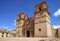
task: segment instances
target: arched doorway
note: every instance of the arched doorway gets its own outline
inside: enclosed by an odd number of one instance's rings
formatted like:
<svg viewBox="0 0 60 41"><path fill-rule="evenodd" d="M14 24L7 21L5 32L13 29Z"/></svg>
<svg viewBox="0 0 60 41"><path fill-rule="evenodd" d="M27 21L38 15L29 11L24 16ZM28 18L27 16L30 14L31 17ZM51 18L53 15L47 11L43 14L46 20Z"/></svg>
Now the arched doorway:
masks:
<svg viewBox="0 0 60 41"><path fill-rule="evenodd" d="M30 31L27 31L27 37L30 37Z"/></svg>

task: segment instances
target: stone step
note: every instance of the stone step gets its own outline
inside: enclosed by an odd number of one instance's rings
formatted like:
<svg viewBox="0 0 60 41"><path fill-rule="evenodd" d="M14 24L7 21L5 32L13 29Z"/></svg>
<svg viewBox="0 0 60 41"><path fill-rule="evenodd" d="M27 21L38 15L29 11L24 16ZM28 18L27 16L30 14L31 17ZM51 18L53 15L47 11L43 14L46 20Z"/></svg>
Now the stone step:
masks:
<svg viewBox="0 0 60 41"><path fill-rule="evenodd" d="M0 37L0 41L60 41L60 39L58 38L30 38L20 37L22 38L14 37L16 38L12 37L6 37L8 38L4 37Z"/></svg>

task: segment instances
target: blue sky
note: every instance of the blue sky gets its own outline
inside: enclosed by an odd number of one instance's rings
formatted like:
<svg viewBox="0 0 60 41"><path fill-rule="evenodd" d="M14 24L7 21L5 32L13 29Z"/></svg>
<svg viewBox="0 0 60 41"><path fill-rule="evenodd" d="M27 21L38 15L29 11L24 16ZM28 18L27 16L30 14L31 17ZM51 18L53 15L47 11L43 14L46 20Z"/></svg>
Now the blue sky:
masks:
<svg viewBox="0 0 60 41"><path fill-rule="evenodd" d="M4 28L8 30L12 30L16 29L15 22L16 18L17 20L17 16L20 12L24 11L23 12L28 15L28 17L33 17L34 15L35 9L35 5L41 3L43 1L41 0L0 0L0 28ZM60 27L60 0L46 0L46 2L49 8L49 11L51 15L51 25L57 28Z"/></svg>

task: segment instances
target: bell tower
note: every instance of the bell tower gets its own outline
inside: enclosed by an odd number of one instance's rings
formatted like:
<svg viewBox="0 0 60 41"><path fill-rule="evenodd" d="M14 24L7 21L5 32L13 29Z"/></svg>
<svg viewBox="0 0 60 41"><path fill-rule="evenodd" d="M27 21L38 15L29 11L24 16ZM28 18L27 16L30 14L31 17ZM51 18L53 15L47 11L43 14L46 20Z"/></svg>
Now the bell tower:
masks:
<svg viewBox="0 0 60 41"><path fill-rule="evenodd" d="M23 37L24 35L24 34L23 30L25 21L28 19L27 15L26 15L22 12L18 15L18 19L16 21L16 30L18 37Z"/></svg>
<svg viewBox="0 0 60 41"><path fill-rule="evenodd" d="M44 2L40 2L42 3L36 5L36 10L34 16L34 24L35 26L34 31L35 29L34 36L37 37L52 37L52 35L50 23L50 14L48 10L48 7L45 1Z"/></svg>

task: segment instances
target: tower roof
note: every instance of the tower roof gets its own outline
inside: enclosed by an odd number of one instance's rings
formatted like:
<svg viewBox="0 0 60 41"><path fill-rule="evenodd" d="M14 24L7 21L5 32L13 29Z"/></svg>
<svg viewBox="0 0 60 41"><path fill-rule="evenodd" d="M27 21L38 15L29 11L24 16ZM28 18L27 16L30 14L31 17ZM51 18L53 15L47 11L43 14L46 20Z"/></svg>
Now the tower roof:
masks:
<svg viewBox="0 0 60 41"><path fill-rule="evenodd" d="M44 4L48 7L46 3L46 1L42 1L42 2L36 5L35 7L40 7Z"/></svg>
<svg viewBox="0 0 60 41"><path fill-rule="evenodd" d="M17 15L19 16L24 15L28 17L24 12L22 12Z"/></svg>

